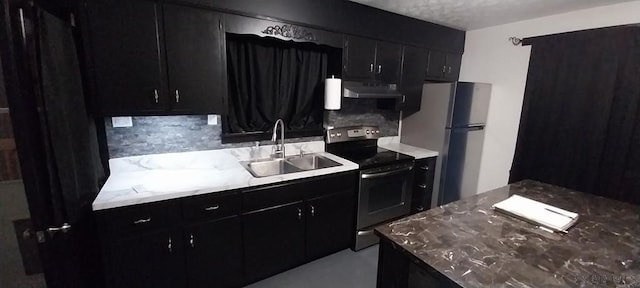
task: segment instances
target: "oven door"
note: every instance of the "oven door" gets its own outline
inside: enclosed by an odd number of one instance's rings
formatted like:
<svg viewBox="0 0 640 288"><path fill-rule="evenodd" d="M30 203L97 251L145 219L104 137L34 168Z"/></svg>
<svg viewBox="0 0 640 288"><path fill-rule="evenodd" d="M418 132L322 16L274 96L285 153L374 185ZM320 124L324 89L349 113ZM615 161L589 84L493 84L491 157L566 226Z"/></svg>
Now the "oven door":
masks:
<svg viewBox="0 0 640 288"><path fill-rule="evenodd" d="M406 215L410 212L411 200L411 192L413 181L413 162L403 164L386 166L381 168L360 171L359 187L357 228L360 229L377 224L399 217Z"/></svg>

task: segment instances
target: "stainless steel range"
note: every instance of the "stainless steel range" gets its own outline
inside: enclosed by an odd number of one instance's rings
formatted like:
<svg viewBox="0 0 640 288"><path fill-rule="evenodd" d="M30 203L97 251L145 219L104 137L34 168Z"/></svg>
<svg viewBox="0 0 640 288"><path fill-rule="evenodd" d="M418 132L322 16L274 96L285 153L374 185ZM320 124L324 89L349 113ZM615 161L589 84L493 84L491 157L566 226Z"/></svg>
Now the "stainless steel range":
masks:
<svg viewBox="0 0 640 288"><path fill-rule="evenodd" d="M326 151L359 164L359 183L357 215L354 250L358 250L378 243L378 239L373 233L374 227L388 221L405 216L410 213L413 176L414 158L410 156L381 148L377 146L377 140L380 136L378 127L372 126L353 126L328 129L325 136Z"/></svg>

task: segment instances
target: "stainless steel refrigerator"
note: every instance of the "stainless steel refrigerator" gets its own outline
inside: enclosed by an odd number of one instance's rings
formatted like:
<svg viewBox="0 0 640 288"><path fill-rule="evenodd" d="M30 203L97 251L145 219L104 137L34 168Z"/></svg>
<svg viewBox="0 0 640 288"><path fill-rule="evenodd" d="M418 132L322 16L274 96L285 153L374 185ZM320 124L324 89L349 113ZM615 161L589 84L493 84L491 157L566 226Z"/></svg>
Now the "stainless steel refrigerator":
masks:
<svg viewBox="0 0 640 288"><path fill-rule="evenodd" d="M457 83L432 83L424 84L420 111L402 120L401 142L407 144L439 152L435 173L433 207L446 204L463 198L477 194L480 165L491 91L491 85L484 83L459 82Z"/></svg>

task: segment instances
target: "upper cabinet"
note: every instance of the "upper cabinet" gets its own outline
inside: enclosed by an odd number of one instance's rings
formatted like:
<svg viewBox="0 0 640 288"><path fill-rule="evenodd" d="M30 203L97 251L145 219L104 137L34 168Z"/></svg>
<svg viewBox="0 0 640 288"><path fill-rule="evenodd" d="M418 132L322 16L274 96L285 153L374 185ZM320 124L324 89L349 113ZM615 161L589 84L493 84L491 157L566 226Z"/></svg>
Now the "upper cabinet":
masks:
<svg viewBox="0 0 640 288"><path fill-rule="evenodd" d="M409 46L405 46L404 49L402 71L402 76L400 84L400 88L405 96L405 102L403 106L403 115L407 116L420 110L423 86L426 76L427 65L429 57L429 51L424 48Z"/></svg>
<svg viewBox="0 0 640 288"><path fill-rule="evenodd" d="M402 49L401 45L348 35L345 39L343 51L343 78L347 80L370 81L376 81L384 83L397 83L399 78L400 72L402 53Z"/></svg>
<svg viewBox="0 0 640 288"><path fill-rule="evenodd" d="M223 38L221 14L210 11L144 0L92 0L87 2L88 27L85 31L90 43L89 53L95 82L94 101L94 108L100 115L141 115L178 113L182 114L199 113L225 113L226 81L224 77Z"/></svg>
<svg viewBox="0 0 640 288"><path fill-rule="evenodd" d="M169 4L163 5L164 17L165 45L166 49L169 86L169 98L173 112L189 113L202 112L214 112L223 113L226 107L225 103L226 85L223 42L224 36L222 32L222 14L205 10Z"/></svg>
<svg viewBox="0 0 640 288"><path fill-rule="evenodd" d="M429 53L428 68L427 66L426 78L435 80L456 81L458 80L459 76L461 61L461 55L442 52L441 51L431 50Z"/></svg>

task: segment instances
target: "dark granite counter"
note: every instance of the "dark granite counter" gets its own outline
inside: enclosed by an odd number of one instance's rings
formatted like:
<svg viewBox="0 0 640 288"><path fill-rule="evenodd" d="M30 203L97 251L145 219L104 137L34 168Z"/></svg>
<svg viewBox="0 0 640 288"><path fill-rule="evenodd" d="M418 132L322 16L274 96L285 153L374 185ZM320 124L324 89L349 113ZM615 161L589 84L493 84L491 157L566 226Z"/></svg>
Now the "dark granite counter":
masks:
<svg viewBox="0 0 640 288"><path fill-rule="evenodd" d="M390 274L382 270L394 265L382 263L392 258L382 253L391 249L410 260L410 264L426 270L435 278L454 286L471 287L640 287L640 206L633 205L538 182L526 180L410 216L376 228L376 234L381 237L381 253L379 273L399 276L397 271ZM513 195L517 194L564 209L580 213L578 224L568 230L568 234L555 234L544 231L529 223L492 211L490 206ZM383 284L379 275L379 287L404 286ZM397 268L403 265L394 264Z"/></svg>

